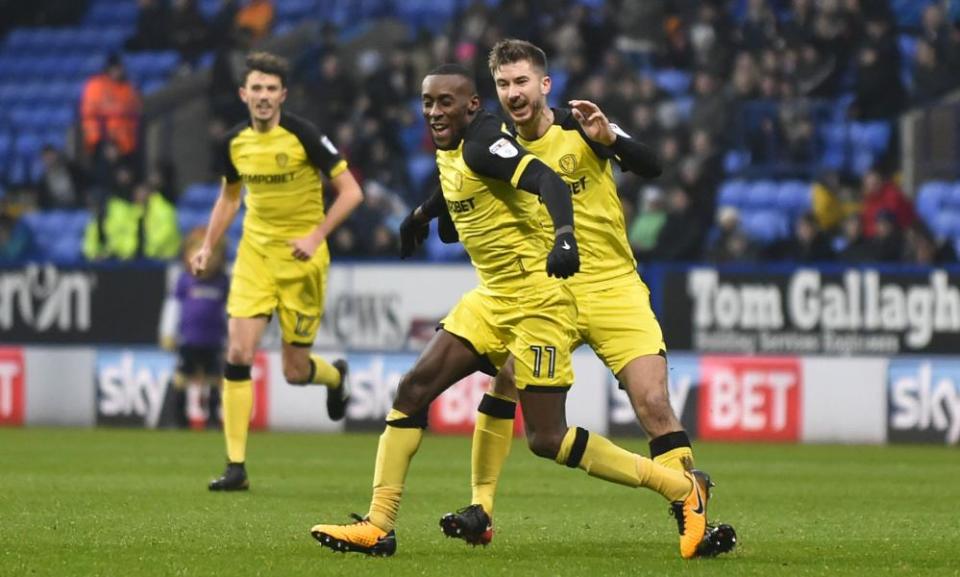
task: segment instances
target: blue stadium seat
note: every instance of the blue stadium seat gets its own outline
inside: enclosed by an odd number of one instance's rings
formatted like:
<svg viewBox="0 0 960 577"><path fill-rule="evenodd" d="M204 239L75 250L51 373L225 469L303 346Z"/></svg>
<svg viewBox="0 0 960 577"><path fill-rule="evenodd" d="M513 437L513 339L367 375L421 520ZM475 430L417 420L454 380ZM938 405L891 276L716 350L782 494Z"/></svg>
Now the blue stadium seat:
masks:
<svg viewBox="0 0 960 577"><path fill-rule="evenodd" d="M136 2L111 2L95 1L90 7L84 19L85 24L97 26L114 25L120 24L131 26L135 25L138 12L138 7Z"/></svg>
<svg viewBox="0 0 960 577"><path fill-rule="evenodd" d="M754 209L768 209L775 208L777 204L778 188L775 182L764 180L760 180L752 183L748 190L745 201L745 206Z"/></svg>
<svg viewBox="0 0 960 577"><path fill-rule="evenodd" d="M426 182L436 170L435 156L427 154L417 154L409 159L407 163L407 168L415 191L422 189Z"/></svg>
<svg viewBox="0 0 960 577"><path fill-rule="evenodd" d="M748 187L747 183L741 180L726 180L720 187L718 192L717 201L717 206L728 206L741 207L745 204Z"/></svg>
<svg viewBox="0 0 960 577"><path fill-rule="evenodd" d="M937 213L938 214L947 197L951 192L951 185L947 183L939 181L930 181L921 185L918 191L915 203L918 212L927 222L931 222Z"/></svg>
<svg viewBox="0 0 960 577"><path fill-rule="evenodd" d="M822 124L819 128L821 137L826 147L844 147L848 139L849 125L839 120L838 122L829 122Z"/></svg>
<svg viewBox="0 0 960 577"><path fill-rule="evenodd" d="M689 121L692 114L694 99L692 96L684 95L678 95L671 100L679 120L685 123Z"/></svg>
<svg viewBox="0 0 960 577"><path fill-rule="evenodd" d="M812 205L812 188L809 182L797 181L785 181L780 183L778 190L777 204L781 209L788 213L792 220L799 216L810 210Z"/></svg>
<svg viewBox="0 0 960 577"><path fill-rule="evenodd" d="M900 27L911 28L919 27L922 11L929 2L914 0L890 0L890 7L895 17L897 23Z"/></svg>
<svg viewBox="0 0 960 577"><path fill-rule="evenodd" d="M956 211L960 211L960 181L952 184L948 194L945 194L945 205Z"/></svg>
<svg viewBox="0 0 960 577"><path fill-rule="evenodd" d="M6 159L12 148L14 139L12 133L8 131L0 131L0 174L5 166L4 160Z"/></svg>
<svg viewBox="0 0 960 577"><path fill-rule="evenodd" d="M298 20L317 12L316 0L285 0L276 4L276 17L278 21L289 20Z"/></svg>
<svg viewBox="0 0 960 577"><path fill-rule="evenodd" d="M191 230L197 227L204 226L209 213L199 210L193 209L189 207L180 207L177 212L178 226L182 234L186 234Z"/></svg>
<svg viewBox="0 0 960 577"><path fill-rule="evenodd" d="M209 211L212 207L219 193L219 185L215 184L211 185L204 183L196 183L190 185L185 189L178 202L178 206L182 209Z"/></svg>
<svg viewBox="0 0 960 577"><path fill-rule="evenodd" d="M747 168L750 164L751 159L749 151L743 150L738 150L734 149L727 152L724 157L724 171L728 174L736 174Z"/></svg>
<svg viewBox="0 0 960 577"><path fill-rule="evenodd" d="M787 218L780 212L776 210L759 210L746 212L741 213L741 225L744 232L749 238L765 244L786 237L790 230Z"/></svg>
<svg viewBox="0 0 960 577"><path fill-rule="evenodd" d="M691 74L685 71L673 69L661 69L654 72L654 80L658 87L674 96L688 94L691 82Z"/></svg>
<svg viewBox="0 0 960 577"><path fill-rule="evenodd" d="M948 211L940 211L927 223L937 238L952 238L960 234L960 212Z"/></svg>
<svg viewBox="0 0 960 577"><path fill-rule="evenodd" d="M569 80L569 73L564 69L557 67L551 71L550 76L552 80L552 88L550 93L548 96L548 102L549 106L565 106L566 104L561 102L559 98L563 95Z"/></svg>
<svg viewBox="0 0 960 577"><path fill-rule="evenodd" d="M61 236L47 249L46 256L52 261L62 265L79 263L82 259L82 235L80 236Z"/></svg>
<svg viewBox="0 0 960 577"><path fill-rule="evenodd" d="M855 149L864 149L876 153L884 153L888 149L891 135L891 124L887 121L873 121L869 122L853 122L850 126L850 138Z"/></svg>

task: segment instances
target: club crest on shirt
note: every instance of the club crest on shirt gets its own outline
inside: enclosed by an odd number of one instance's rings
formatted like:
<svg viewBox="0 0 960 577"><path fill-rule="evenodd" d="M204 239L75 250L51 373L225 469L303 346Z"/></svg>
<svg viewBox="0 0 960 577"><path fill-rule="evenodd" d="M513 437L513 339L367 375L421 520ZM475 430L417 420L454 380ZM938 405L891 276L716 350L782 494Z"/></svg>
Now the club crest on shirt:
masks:
<svg viewBox="0 0 960 577"><path fill-rule="evenodd" d="M456 191L461 191L463 186L463 174L458 171L441 172L441 180L447 190Z"/></svg>
<svg viewBox="0 0 960 577"><path fill-rule="evenodd" d="M276 154L275 159L278 166L282 168L286 166L288 162L289 158L286 153L281 152Z"/></svg>
<svg viewBox="0 0 960 577"><path fill-rule="evenodd" d="M566 174L572 174L576 171L578 164L578 160L575 154L568 154L561 157L559 161L559 165L562 172Z"/></svg>
<svg viewBox="0 0 960 577"><path fill-rule="evenodd" d="M500 138L489 147L490 153L505 159L513 158L519 154L518 150L510 141L505 138Z"/></svg>

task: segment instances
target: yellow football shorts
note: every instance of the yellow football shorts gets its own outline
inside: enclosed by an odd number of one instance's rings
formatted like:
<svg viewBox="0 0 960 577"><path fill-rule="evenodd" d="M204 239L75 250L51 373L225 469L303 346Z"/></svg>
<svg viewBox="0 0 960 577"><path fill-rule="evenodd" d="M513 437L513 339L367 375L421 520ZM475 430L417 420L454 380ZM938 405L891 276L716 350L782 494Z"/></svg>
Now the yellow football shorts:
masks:
<svg viewBox="0 0 960 577"><path fill-rule="evenodd" d="M326 243L320 246L310 261L299 261L292 256L292 249L284 243L279 242L269 245L258 245L244 238L240 242L233 270L227 305L227 311L230 317L243 318L271 315L277 310L283 340L288 343L303 346L312 346L319 328L324 306L326 280L330 262L329 252Z"/></svg>
<svg viewBox="0 0 960 577"><path fill-rule="evenodd" d="M651 307L649 289L636 273L612 282L605 282L601 286L585 284L572 284L571 288L576 300L579 339L574 346L587 343L610 370L616 375L633 359L643 356L665 353L666 349L660 325Z"/></svg>
<svg viewBox="0 0 960 577"><path fill-rule="evenodd" d="M571 361L572 344L577 339L576 324L576 310L571 292L561 283L551 281L548 285L531 290L519 296L494 295L479 287L467 293L441 322L443 329L468 341L478 353L489 359L499 371L511 353L515 359L515 381L518 389L566 391L572 385L574 376Z"/></svg>

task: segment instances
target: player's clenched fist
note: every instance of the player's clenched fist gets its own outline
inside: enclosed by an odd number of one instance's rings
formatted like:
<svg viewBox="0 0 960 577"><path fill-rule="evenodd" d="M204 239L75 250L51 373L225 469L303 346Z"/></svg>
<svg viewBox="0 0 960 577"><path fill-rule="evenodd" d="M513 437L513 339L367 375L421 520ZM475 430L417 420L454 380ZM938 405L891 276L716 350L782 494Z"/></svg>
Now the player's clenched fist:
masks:
<svg viewBox="0 0 960 577"><path fill-rule="evenodd" d="M556 236L554 245L547 258L547 275L563 279L572 276L580 270L580 262L576 240L572 232L565 232Z"/></svg>
<svg viewBox="0 0 960 577"><path fill-rule="evenodd" d="M203 246L191 257L190 262L191 273L196 276L200 276L206 270L208 261L212 252L208 247Z"/></svg>
<svg viewBox="0 0 960 577"><path fill-rule="evenodd" d="M418 218L416 208L404 219L400 226L400 255L402 260L413 255L414 252L426 239L429 233L429 225L423 222Z"/></svg>

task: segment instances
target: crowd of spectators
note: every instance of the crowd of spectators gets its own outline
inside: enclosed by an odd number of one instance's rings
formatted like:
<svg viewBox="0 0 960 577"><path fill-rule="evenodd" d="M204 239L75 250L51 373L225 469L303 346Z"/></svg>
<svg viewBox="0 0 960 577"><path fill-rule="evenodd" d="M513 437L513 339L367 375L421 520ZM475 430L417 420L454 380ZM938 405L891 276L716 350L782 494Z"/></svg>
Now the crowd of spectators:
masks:
<svg viewBox="0 0 960 577"><path fill-rule="evenodd" d="M960 35L940 4L931 2L923 11L921 30L913 31L917 49L910 77L903 77L897 24L887 0L691 1L606 2L595 8L572 2L559 7L535 0L505 0L496 8L475 0L440 33L426 30L403 44L353 55L340 52L330 29L298 63L292 104L332 134L374 199L330 241L335 254L382 256L391 254L398 220L426 195L433 179L410 173L405 159L431 151L418 111L419 78L437 62L458 61L474 69L486 108L499 111L486 59L489 48L502 37L526 38L547 49L557 105L574 97L595 100L611 118L657 149L666 169L655 182L643 182L626 173L617 177L631 242L640 260L733 261L772 259L866 261L918 260L917 243L932 242L939 260L953 259L948 244L939 243L912 212L910 197L896 187L896 144L865 174L841 171L825 174L811 169L819 146L818 107L841 108L846 121L890 120L909 108L934 100L960 84ZM736 209L729 206L718 212L716 193L724 177L724 153L734 147L746 147L752 162L799 167L788 176L816 182L812 212L796 219L787 238L761 245L743 233ZM692 77L688 106L655 82L653 70L680 69ZM463 258L463 252L430 242L425 255L435 259ZM847 219L859 222L863 241L849 241Z"/></svg>
<svg viewBox="0 0 960 577"><path fill-rule="evenodd" d="M665 173L654 181L642 181L629 173L617 175L630 240L638 259L727 262L756 260L949 262L957 256L915 216L910 197L897 187L896 145L865 174L811 170L820 141L817 125L824 101L848 120L892 119L909 108L937 100L960 83L960 33L940 2L927 2L919 29L909 31L916 43L913 65L904 68L897 23L887 0L610 0L600 4L538 0L503 0L499 5L473 0L439 31L427 23L400 44L346 51L333 24L323 24L313 46L295 58L287 107L319 125L344 153L365 190L367 201L329 241L334 254L356 257L393 257L399 221L433 188L431 145L419 114L419 81L428 70L440 62L459 61L474 70L486 109L500 112L485 56L495 42L504 37L526 38L547 50L555 83L551 101L558 106L573 97L593 100L632 135L657 149ZM176 49L189 66L205 51L214 51L210 89L210 137L213 144L247 114L236 95L245 53L269 34L274 8L269 0L227 0L212 21L203 18L194 0L141 0L137 31L126 44L126 49ZM147 207L142 189L174 201L170 174L127 174L129 153L119 136L98 145L97 129L85 126L85 139L97 161L81 169L53 150L43 157L47 170L39 186L42 206L89 206L106 216L111 198ZM725 178L724 154L734 148L746 150L752 163L796 167L787 175L814 183L811 212L796 217L786 238L762 245L745 234L736 208L717 206L717 190ZM684 98L655 78L654 70L683 70L691 79ZM462 249L429 242L426 259L463 259ZM100 256L105 243L102 236L89 256ZM409 160L424 157L426 169ZM132 96L124 114L136 109ZM100 218L99 235L109 229Z"/></svg>

